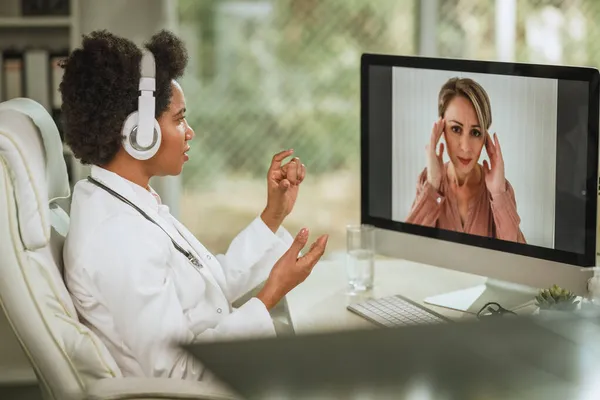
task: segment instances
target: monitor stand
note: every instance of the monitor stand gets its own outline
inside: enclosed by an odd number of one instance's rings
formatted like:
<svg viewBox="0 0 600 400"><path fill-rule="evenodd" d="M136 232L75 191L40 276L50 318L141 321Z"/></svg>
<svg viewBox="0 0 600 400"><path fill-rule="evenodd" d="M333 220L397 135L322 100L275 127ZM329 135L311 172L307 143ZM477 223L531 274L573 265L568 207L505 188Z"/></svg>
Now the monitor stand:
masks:
<svg viewBox="0 0 600 400"><path fill-rule="evenodd" d="M531 287L490 279L488 278L485 283L472 287L426 298L424 302L428 304L470 313L477 314L486 303L491 302L495 302L504 308L513 311L533 303L535 297L538 293L537 289Z"/></svg>

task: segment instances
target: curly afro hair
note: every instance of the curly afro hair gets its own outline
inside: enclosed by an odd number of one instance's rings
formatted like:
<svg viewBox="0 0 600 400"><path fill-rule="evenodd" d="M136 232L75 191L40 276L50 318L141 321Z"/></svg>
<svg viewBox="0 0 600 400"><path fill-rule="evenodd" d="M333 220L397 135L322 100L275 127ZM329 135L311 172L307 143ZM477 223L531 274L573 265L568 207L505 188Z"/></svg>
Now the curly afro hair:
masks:
<svg viewBox="0 0 600 400"><path fill-rule="evenodd" d="M121 129L126 117L137 109L142 51L132 41L115 35L105 30L98 30L83 37L82 47L73 51L69 57L61 65L64 70L63 78L59 88L62 95L62 121L65 139L75 156L84 164L104 165L112 160L117 153L122 143ZM183 42L171 32L163 30L153 36L144 46L153 53L156 65L156 103L155 112L157 118L168 108L171 96L171 81L182 76L187 65L188 56Z"/></svg>

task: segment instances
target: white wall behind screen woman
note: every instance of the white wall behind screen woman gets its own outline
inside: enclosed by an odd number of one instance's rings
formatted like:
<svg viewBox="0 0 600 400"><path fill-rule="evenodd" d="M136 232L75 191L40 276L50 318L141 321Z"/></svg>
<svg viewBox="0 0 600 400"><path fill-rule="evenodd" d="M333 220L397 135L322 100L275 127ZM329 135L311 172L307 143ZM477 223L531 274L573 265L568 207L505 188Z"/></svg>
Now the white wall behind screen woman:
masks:
<svg viewBox="0 0 600 400"><path fill-rule="evenodd" d="M437 101L439 90L448 79L454 77L469 77L481 84L490 97L492 113L492 124L489 134L497 133L505 161L505 174L515 191L518 212L521 218L521 229L528 243L550 248L554 247L556 149L557 105L558 80L468 73L436 70L424 70L396 67L393 71L393 86L392 115L393 137L392 218L397 221L405 221L415 197L417 178L426 166L425 147L429 141L432 127L437 118ZM479 160L480 165L488 157L485 148ZM450 161L445 150L444 162Z"/></svg>

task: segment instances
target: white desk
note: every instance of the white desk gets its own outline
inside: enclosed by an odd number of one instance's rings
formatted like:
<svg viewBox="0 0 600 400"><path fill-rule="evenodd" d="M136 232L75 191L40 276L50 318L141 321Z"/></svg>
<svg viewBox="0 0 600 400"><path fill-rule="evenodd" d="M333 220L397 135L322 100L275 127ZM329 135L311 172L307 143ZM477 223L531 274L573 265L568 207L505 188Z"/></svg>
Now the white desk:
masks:
<svg viewBox="0 0 600 400"><path fill-rule="evenodd" d="M485 282L485 278L477 276L407 261L387 259L377 259L375 263L374 289L359 296L347 295L347 281L343 259L338 261L321 261L314 269L310 276L300 285L288 294L287 298L289 310L296 334L337 330L376 327L371 323L345 309L352 302L362 301L370 297L381 297L399 294L427 307L451 319L474 318L474 315L425 304L422 300L430 296L474 286Z"/></svg>

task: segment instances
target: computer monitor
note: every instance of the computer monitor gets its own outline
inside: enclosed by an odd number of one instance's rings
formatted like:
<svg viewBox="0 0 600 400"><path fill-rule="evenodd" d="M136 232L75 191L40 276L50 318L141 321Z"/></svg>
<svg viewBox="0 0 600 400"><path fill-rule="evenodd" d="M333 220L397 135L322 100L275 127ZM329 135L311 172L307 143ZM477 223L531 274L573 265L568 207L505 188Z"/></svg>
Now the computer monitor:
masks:
<svg viewBox="0 0 600 400"><path fill-rule="evenodd" d="M465 311L475 311L486 302L494 300L511 309L531 299L532 290L557 284L583 295L596 261L598 179L599 72L591 68L369 54L363 54L361 62L361 222L376 227L376 250L380 254L488 277L485 285L426 299L427 303Z"/></svg>

